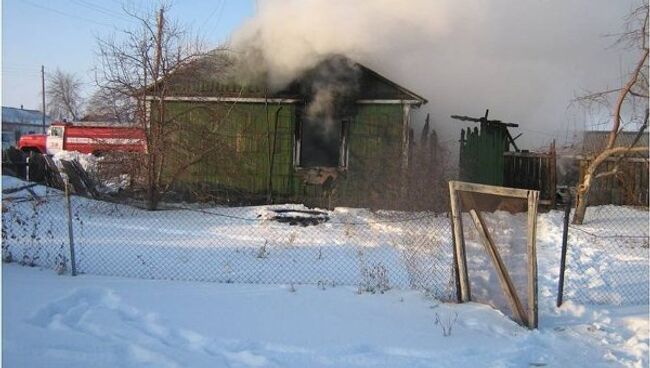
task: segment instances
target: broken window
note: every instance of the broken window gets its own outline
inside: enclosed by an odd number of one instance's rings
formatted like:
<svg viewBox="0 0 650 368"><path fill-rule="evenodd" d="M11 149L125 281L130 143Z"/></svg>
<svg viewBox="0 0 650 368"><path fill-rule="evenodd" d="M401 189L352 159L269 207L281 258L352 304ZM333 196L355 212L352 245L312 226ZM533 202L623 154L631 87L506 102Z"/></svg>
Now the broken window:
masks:
<svg viewBox="0 0 650 368"><path fill-rule="evenodd" d="M303 167L347 167L347 145L349 126L349 119L326 119L310 118L305 116L298 125L296 135L296 147L295 158L296 166Z"/></svg>

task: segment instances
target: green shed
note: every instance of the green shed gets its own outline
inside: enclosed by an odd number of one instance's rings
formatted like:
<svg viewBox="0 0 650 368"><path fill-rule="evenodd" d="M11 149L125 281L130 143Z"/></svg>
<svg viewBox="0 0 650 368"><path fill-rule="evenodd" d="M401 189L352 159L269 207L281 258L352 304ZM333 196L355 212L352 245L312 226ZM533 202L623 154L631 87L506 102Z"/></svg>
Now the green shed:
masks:
<svg viewBox="0 0 650 368"><path fill-rule="evenodd" d="M233 204L245 204L297 202L315 206L396 207L404 187L404 174L408 168L409 127L412 110L426 103L425 99L368 68L343 57L335 57L327 59L282 88L274 89L264 83L244 82L241 72L233 73L234 65L205 60L197 62L172 74L165 86L165 93L147 97L152 115L159 111L152 105L164 98L165 130L165 154L163 175L169 176L173 192L193 200L207 200Z"/></svg>

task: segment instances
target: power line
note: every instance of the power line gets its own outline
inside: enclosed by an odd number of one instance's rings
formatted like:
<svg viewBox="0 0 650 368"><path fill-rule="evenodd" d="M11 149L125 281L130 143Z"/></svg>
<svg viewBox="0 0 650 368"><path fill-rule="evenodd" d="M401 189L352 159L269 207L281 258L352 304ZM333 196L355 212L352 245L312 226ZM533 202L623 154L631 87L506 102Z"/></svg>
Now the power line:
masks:
<svg viewBox="0 0 650 368"><path fill-rule="evenodd" d="M217 5L210 13L208 16L204 21L199 28L200 31L209 21L214 15L217 11L219 11L219 15L217 18L217 23L219 22L222 14L225 3L223 0L220 0Z"/></svg>
<svg viewBox="0 0 650 368"><path fill-rule="evenodd" d="M14 68L26 68L24 69L31 68L40 68L40 65L36 64L19 64L3 63L3 68L7 67Z"/></svg>
<svg viewBox="0 0 650 368"><path fill-rule="evenodd" d="M83 0L69 0L76 4L95 11L113 18L118 18L122 20L129 20L129 18L120 13L111 10L90 2Z"/></svg>
<svg viewBox="0 0 650 368"><path fill-rule="evenodd" d="M14 73L18 74L19 73L23 73L27 74L37 72L39 68L19 69L7 68L3 66L2 71L3 72Z"/></svg>
<svg viewBox="0 0 650 368"><path fill-rule="evenodd" d="M71 14L52 8L40 5L32 2L28 0L23 0L23 2L37 8L48 11L53 12L65 16L73 18L94 24L112 28L114 26L109 24L83 17Z"/></svg>
<svg viewBox="0 0 650 368"><path fill-rule="evenodd" d="M15 74L2 72L3 73L0 73L4 78L5 79L1 82L4 84L4 83L15 84L13 85L24 83L24 79L29 79L38 78L40 77L40 73L31 73L27 74L23 73L19 74Z"/></svg>

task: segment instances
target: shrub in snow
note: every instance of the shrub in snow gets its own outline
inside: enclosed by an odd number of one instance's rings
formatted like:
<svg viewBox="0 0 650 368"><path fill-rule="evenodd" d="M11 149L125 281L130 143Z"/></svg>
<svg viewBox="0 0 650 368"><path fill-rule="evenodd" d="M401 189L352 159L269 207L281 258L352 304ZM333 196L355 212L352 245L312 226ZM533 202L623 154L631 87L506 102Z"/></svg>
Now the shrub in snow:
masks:
<svg viewBox="0 0 650 368"><path fill-rule="evenodd" d="M380 293L382 294L390 289L388 274L388 270L384 267L382 263L378 263L369 268L365 266L361 268L361 281L358 288L359 293L368 292L375 294L376 293Z"/></svg>
<svg viewBox="0 0 650 368"><path fill-rule="evenodd" d="M32 255L24 254L23 257L19 263L19 264L23 266L34 267L36 266L36 263L40 257L37 255Z"/></svg>
<svg viewBox="0 0 650 368"><path fill-rule="evenodd" d="M13 261L13 256L11 252L8 248L8 245L3 240L2 251L2 261L8 263L14 262Z"/></svg>
<svg viewBox="0 0 650 368"><path fill-rule="evenodd" d="M23 229L29 231L29 244L23 248L23 257L19 263L26 266L33 267L37 265L37 261L40 259L41 241L41 235L39 229L40 221L39 214L39 210L35 201L32 208L32 212L27 221L16 221ZM18 217L17 220L21 220Z"/></svg>
<svg viewBox="0 0 650 368"><path fill-rule="evenodd" d="M23 241L22 245L23 257L17 259L20 264L27 264L31 263L30 258L26 253L29 248L33 248L33 243L36 238L35 229L29 226L29 217L24 218L20 212L14 211L13 207L8 207L7 210L2 212L2 238L3 242L2 247L2 258L4 262L12 262L16 260L10 248L9 241L15 241L18 239L22 239Z"/></svg>
<svg viewBox="0 0 650 368"><path fill-rule="evenodd" d="M6 224L6 219L3 218L2 223L2 261L5 262L9 263L13 261L13 257L11 251L9 250L8 239L8 230ZM4 210L3 213L4 215Z"/></svg>
<svg viewBox="0 0 650 368"><path fill-rule="evenodd" d="M269 253L267 249L268 240L265 240L264 244L259 249L257 253L257 258L264 259L268 257Z"/></svg>
<svg viewBox="0 0 650 368"><path fill-rule="evenodd" d="M55 269L54 267L55 271L58 275L60 275L64 274L67 270L67 259L63 254L63 244L60 250L62 252L58 254L56 258Z"/></svg>

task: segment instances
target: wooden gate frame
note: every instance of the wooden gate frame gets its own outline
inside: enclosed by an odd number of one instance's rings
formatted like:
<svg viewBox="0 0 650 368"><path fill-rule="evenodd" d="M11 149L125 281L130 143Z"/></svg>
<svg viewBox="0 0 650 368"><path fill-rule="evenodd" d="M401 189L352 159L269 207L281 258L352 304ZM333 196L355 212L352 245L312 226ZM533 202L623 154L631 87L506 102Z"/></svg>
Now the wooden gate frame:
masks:
<svg viewBox="0 0 650 368"><path fill-rule="evenodd" d="M478 231L487 253L490 257L497 273L501 287L510 304L514 316L518 323L533 329L538 327L538 301L537 278L536 237L537 210L539 203L539 191L503 187L457 181L449 181L452 227L454 246L454 256L456 263L458 288L460 291L459 302L471 302L471 297L464 240L460 198L457 191L488 194L507 197L526 199L528 203L527 249L528 301L528 310L524 311L519 298L492 238L486 228L480 212L470 209L471 218Z"/></svg>

